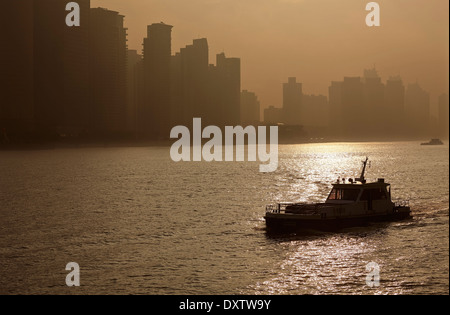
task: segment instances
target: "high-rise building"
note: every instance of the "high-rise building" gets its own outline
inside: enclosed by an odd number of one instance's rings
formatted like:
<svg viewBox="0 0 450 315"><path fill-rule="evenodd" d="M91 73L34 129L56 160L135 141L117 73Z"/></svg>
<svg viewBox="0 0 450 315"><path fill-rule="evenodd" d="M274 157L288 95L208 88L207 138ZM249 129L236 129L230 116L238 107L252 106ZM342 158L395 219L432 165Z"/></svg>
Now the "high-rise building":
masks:
<svg viewBox="0 0 450 315"><path fill-rule="evenodd" d="M90 40L91 91L93 132L100 135L115 135L123 133L126 129L126 89L127 35L124 26L124 17L117 12L108 10L103 8L92 8L90 14L91 21Z"/></svg>
<svg viewBox="0 0 450 315"><path fill-rule="evenodd" d="M144 102L140 116L140 130L145 136L160 139L169 138L170 134L171 120L170 116L171 98L171 36L172 26L162 23L156 23L148 26L147 31L147 38L144 39L144 49L143 53L144 63Z"/></svg>
<svg viewBox="0 0 450 315"><path fill-rule="evenodd" d="M4 99L0 117L5 117L2 124L7 133L29 133L33 131L37 136L47 139L53 139L59 136L78 136L87 128L87 111L89 107L89 63L88 54L89 14L90 0L84 0L76 1L80 8L80 27L68 27L65 22L67 13L66 9L67 1L61 0L47 0L41 1L33 0L14 1L6 0L1 2L1 11L7 14L1 19L8 24L5 40L8 44L1 51L6 56L1 58L3 63L2 68L3 73L1 86L6 89L1 94Z"/></svg>
<svg viewBox="0 0 450 315"><path fill-rule="evenodd" d="M363 83L360 77L345 77L342 86L342 91L341 106L342 110L341 115L342 118L341 125L343 131L343 135L347 137L361 137L365 131L365 122L366 124L364 101L364 88Z"/></svg>
<svg viewBox="0 0 450 315"><path fill-rule="evenodd" d="M406 90L405 99L406 110L408 130L410 135L417 137L429 136L430 122L430 94L426 91L422 89L418 83L409 84Z"/></svg>
<svg viewBox="0 0 450 315"><path fill-rule="evenodd" d="M336 81L332 81L328 91L329 108L330 108L329 116L330 127L335 137L336 136L341 136L343 131L342 122L342 90L343 82Z"/></svg>
<svg viewBox="0 0 450 315"><path fill-rule="evenodd" d="M171 56L170 65L170 122L172 126L183 125L188 125L186 120L187 114L187 110L184 105L183 96L183 86L181 56L179 51L175 55Z"/></svg>
<svg viewBox="0 0 450 315"><path fill-rule="evenodd" d="M241 66L239 58L229 58L225 56L225 53L221 53L216 55L216 63L213 83L217 86L213 89L216 95L211 100L214 112L217 114L216 118L219 126L227 126L225 125L234 126L240 124L240 104L241 82Z"/></svg>
<svg viewBox="0 0 450 315"><path fill-rule="evenodd" d="M260 103L257 96L254 92L250 92L247 90L243 90L241 93L241 124L245 126L246 125L258 125L260 122Z"/></svg>
<svg viewBox="0 0 450 315"><path fill-rule="evenodd" d="M363 107L364 113L361 119L365 126L365 129L369 134L379 136L384 133L389 124L387 120L388 114L388 109L384 101L385 87L380 78L376 70L377 69L364 69L363 88L364 103Z"/></svg>
<svg viewBox="0 0 450 315"><path fill-rule="evenodd" d="M217 55L216 65L209 64L209 53L208 42L206 38L194 39L192 44L180 49L180 51L171 57L170 62L170 113L172 126L181 124L190 127L193 118L202 118L202 124L219 126L232 125L240 124L240 58L227 58L224 53Z"/></svg>
<svg viewBox="0 0 450 315"><path fill-rule="evenodd" d="M64 97L64 60L63 56L64 46L64 31L66 27L65 20L66 13L62 1L52 0L54 1L34 1L34 45L33 49L34 67L34 98L36 131L39 136L45 138L55 138L61 131L60 129L64 112L61 102Z"/></svg>
<svg viewBox="0 0 450 315"><path fill-rule="evenodd" d="M2 0L0 3L0 21L1 25L0 30L3 43L0 52L0 143L11 141L18 137L20 138L30 134L34 128L34 100L33 37L33 25L34 21L33 6L33 0Z"/></svg>
<svg viewBox="0 0 450 315"><path fill-rule="evenodd" d="M387 109L387 118L388 126L387 131L395 135L403 135L405 127L405 88L402 81L401 77L395 76L397 77L391 77L387 80L385 90L385 98L384 102Z"/></svg>
<svg viewBox="0 0 450 315"><path fill-rule="evenodd" d="M289 125L302 125L302 119L301 115L302 111L302 84L296 82L296 77L289 77L287 83L283 83L283 100L284 122Z"/></svg>
<svg viewBox="0 0 450 315"><path fill-rule="evenodd" d="M90 116L91 103L89 91L90 83L89 43L90 21L90 0L77 0L76 2L80 8L80 26L72 27L64 25L63 68L63 84L64 86L63 99L59 102L63 108L61 120L60 131L68 136L78 136L89 132L92 123ZM69 13L66 11L58 18L65 21L64 17ZM60 1L65 6L69 1Z"/></svg>
<svg viewBox="0 0 450 315"><path fill-rule="evenodd" d="M208 43L206 38L194 39L193 44L182 48L179 53L172 57L172 63L171 67L173 72L172 81L174 96L179 98L173 98L172 109L173 107L175 117L179 116L179 123L186 125L190 125L193 118L202 118L203 124L210 124L212 107L209 101L207 87L209 79L208 73L209 69L209 56Z"/></svg>
<svg viewBox="0 0 450 315"><path fill-rule="evenodd" d="M208 93L208 100L211 106L211 110L209 119L212 125L220 126L224 126L225 124L224 116L223 115L227 108L225 102L222 95L223 95L223 80L222 76L216 66L210 63L208 73L208 82L206 86Z"/></svg>
<svg viewBox="0 0 450 315"><path fill-rule="evenodd" d="M137 121L138 117L138 107L140 102L140 98L139 98L141 91L142 78L140 78L141 74L142 62L142 56L135 50L127 50L127 78L126 82L127 86L127 97L126 116L127 120L126 122L127 128L126 132L130 135L136 136L138 131Z"/></svg>
<svg viewBox="0 0 450 315"><path fill-rule="evenodd" d="M438 109L439 119L438 123L439 127L439 137L446 139L450 138L449 137L449 98L448 94L443 94L439 96L438 105Z"/></svg>

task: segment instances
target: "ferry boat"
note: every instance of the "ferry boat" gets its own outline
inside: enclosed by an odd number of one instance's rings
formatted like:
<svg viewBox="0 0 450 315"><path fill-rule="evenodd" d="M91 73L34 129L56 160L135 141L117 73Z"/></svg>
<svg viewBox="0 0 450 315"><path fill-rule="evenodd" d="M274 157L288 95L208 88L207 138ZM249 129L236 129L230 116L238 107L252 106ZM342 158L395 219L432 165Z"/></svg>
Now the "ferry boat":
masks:
<svg viewBox="0 0 450 315"><path fill-rule="evenodd" d="M334 231L349 227L364 226L371 222L384 221L395 221L411 218L411 210L408 201L393 202L391 196L391 185L381 178L374 182L367 182L365 178L365 173L368 161L368 157L363 162L363 166L361 174L359 178L340 181L332 185L332 189L324 203L279 203L266 206L266 211L265 218L267 232L281 232L281 233L298 231L311 230Z"/></svg>
<svg viewBox="0 0 450 315"><path fill-rule="evenodd" d="M435 138L436 139L431 139L431 141L425 143L421 143L421 145L443 145L444 143L443 144L442 140Z"/></svg>

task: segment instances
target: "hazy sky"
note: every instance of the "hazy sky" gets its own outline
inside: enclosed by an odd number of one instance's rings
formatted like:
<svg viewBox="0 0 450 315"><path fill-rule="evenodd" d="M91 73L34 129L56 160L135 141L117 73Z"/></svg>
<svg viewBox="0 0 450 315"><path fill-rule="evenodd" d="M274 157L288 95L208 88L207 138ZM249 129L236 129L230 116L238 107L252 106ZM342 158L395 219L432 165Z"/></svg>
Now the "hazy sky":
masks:
<svg viewBox="0 0 450 315"><path fill-rule="evenodd" d="M449 0L377 0L381 8L381 26L369 28L365 25L366 12L365 7L369 0L92 0L91 7L99 6L118 11L125 16L125 22L128 29L129 49L142 50L142 40L146 34L146 25L161 21L174 26L172 36L172 53L176 52L196 38L207 37L210 48L210 62L215 64L215 54L224 51L228 57L240 57L242 61L242 88L256 92L264 108L270 105L282 106L282 84L288 77L295 76L303 85L304 94L327 94L331 80L341 80L345 76L361 76L364 68L371 68L374 64L384 81L391 75L401 75L405 84L418 81L421 86L431 92L433 104L442 92L448 93Z"/></svg>

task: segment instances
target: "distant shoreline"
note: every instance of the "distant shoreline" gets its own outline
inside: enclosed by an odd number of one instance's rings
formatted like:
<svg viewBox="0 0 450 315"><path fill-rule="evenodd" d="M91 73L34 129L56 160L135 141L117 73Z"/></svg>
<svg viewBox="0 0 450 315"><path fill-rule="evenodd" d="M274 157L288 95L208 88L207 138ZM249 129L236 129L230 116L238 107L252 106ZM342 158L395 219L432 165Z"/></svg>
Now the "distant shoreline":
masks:
<svg viewBox="0 0 450 315"><path fill-rule="evenodd" d="M45 142L40 142L0 144L0 151L29 151L42 150L65 149L88 148L110 148L127 147L134 148L145 147L170 147L177 139L173 139L171 140L163 140L159 141L153 140L120 140L86 141L69 141L65 142L61 141ZM344 143L373 143L382 142L386 143L391 142L415 142L419 145L426 139L422 138L418 139L337 139L315 138L299 141L279 140L279 145L321 144ZM442 140L448 142L447 138ZM209 141L206 138L204 142Z"/></svg>

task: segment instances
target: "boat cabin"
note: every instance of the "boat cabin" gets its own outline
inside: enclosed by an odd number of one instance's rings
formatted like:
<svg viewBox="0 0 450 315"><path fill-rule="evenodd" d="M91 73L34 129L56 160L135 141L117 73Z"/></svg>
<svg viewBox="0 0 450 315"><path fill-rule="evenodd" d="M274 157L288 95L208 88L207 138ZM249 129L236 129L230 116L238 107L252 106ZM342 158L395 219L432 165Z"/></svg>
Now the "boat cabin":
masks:
<svg viewBox="0 0 450 315"><path fill-rule="evenodd" d="M368 161L368 157L363 163L363 168L359 178L349 179L349 183L342 183L338 180L337 184L333 184L333 188L330 193L325 203L328 204L364 204L364 209L372 211L373 210L377 211L381 209L391 208L393 207L393 203L391 199L391 193L390 184L386 183L383 178L379 178L376 182L368 183L365 178L365 172Z"/></svg>
<svg viewBox="0 0 450 315"><path fill-rule="evenodd" d="M391 202L391 197L390 184L385 183L383 179L378 179L378 182L359 184L333 184L333 188L330 193L325 203L330 204L343 204L363 202L367 202L368 206L368 210L372 210L374 202L382 201L387 202L385 201Z"/></svg>

